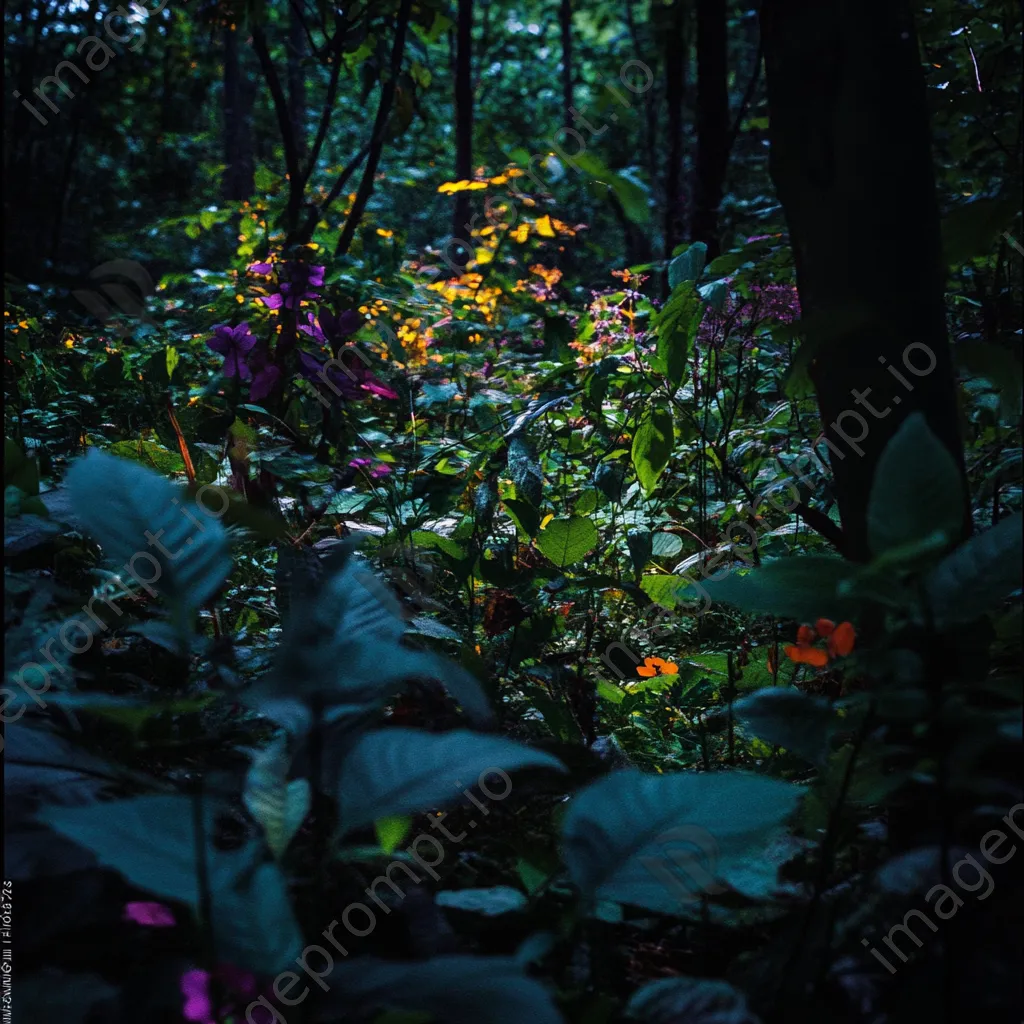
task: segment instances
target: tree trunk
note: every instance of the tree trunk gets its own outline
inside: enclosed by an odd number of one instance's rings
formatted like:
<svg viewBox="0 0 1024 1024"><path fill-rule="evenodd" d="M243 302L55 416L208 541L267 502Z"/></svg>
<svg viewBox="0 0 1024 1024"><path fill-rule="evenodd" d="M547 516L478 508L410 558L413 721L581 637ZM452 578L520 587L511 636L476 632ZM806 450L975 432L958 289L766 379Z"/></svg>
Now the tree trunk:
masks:
<svg viewBox="0 0 1024 1024"><path fill-rule="evenodd" d="M673 248L681 241L683 233L682 169L683 165L683 104L685 95L687 51L684 0L675 0L672 13L671 31L666 34L665 47L666 98L668 110L668 152L665 175L664 257L671 260Z"/></svg>
<svg viewBox="0 0 1024 1024"><path fill-rule="evenodd" d="M728 159L730 129L728 96L727 35L727 9L724 0L697 0L697 109L696 113L697 143L693 216L691 227L691 239L707 243L709 259L719 255L718 209L721 202Z"/></svg>
<svg viewBox="0 0 1024 1024"><path fill-rule="evenodd" d="M298 156L304 159L306 152L306 138L305 123L306 115L305 74L302 61L306 53L306 36L301 14L295 2L289 6L289 29L286 47L287 53L287 72L289 111L293 126Z"/></svg>
<svg viewBox="0 0 1024 1024"><path fill-rule="evenodd" d="M248 199L252 194L254 187L254 164L250 118L254 92L241 67L237 28L229 27L224 28L223 134L225 161L222 189L225 200L236 201Z"/></svg>
<svg viewBox="0 0 1024 1024"><path fill-rule="evenodd" d="M945 270L931 153L927 97L908 0L766 0L760 13L770 116L770 167L790 230L812 379L815 386L844 534L844 554L857 562L868 559L866 515L871 483L882 450L909 413L919 410L962 468L955 385L944 311ZM881 276L885 263L899 268L891 279ZM911 391L889 372L890 367L905 379Z"/></svg>
<svg viewBox="0 0 1024 1024"><path fill-rule="evenodd" d="M561 0L559 15L561 34L562 62L563 124L567 126L572 124L572 116L570 112L574 105L572 41L572 0Z"/></svg>
<svg viewBox="0 0 1024 1024"><path fill-rule="evenodd" d="M400 0L390 61L388 78L381 81L381 94L372 134L367 149L366 165L352 206L344 224L335 252L335 259L344 256L348 251L374 186L374 179L384 145L388 120L390 116L402 63L411 11L412 0Z"/></svg>
<svg viewBox="0 0 1024 1024"><path fill-rule="evenodd" d="M472 147L473 105L471 71L471 55L473 7L473 0L458 0L458 15L455 77L456 153L454 173L455 180L471 179L472 175ZM466 225L470 220L470 204L469 193L465 191L457 193L452 225L452 236L457 239L463 239L468 243L472 241L467 235Z"/></svg>

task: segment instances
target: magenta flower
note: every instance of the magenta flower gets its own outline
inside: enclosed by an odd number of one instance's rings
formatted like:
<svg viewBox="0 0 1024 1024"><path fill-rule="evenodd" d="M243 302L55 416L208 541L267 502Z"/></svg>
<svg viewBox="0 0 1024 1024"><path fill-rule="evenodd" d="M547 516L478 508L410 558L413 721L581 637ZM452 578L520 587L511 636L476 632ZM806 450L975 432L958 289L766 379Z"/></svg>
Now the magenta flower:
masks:
<svg viewBox="0 0 1024 1024"><path fill-rule="evenodd" d="M223 964L216 969L216 977L227 999L227 1004L221 1008L219 1013L215 1014L210 990L212 977L209 972L199 969L188 970L180 977L180 990L184 999L182 1013L185 1019L196 1024L212 1024L242 1012L240 1004L257 996L259 989L255 976L249 972L243 971L231 965ZM257 1006L251 1011L256 1015L250 1018L261 1024L272 1024L273 1016L264 1006Z"/></svg>
<svg viewBox="0 0 1024 1024"><path fill-rule="evenodd" d="M130 902L125 905L123 919L147 927L174 927L176 922L169 908L159 903L153 902Z"/></svg>
<svg viewBox="0 0 1024 1024"><path fill-rule="evenodd" d="M343 400L349 401L364 397L367 392L391 399L398 399L398 394L378 381L363 365L347 365L343 370L335 364L329 368L309 353L299 350L300 374L313 382L327 383L330 389Z"/></svg>
<svg viewBox="0 0 1024 1024"><path fill-rule="evenodd" d="M383 463L379 463L374 467L371 459L363 458L357 458L352 460L348 464L349 467L359 470L364 470L368 467L373 466L368 475L371 480L378 480L388 476L391 472L391 468L387 465Z"/></svg>
<svg viewBox="0 0 1024 1024"><path fill-rule="evenodd" d="M221 325L214 328L214 336L206 342L208 348L224 357L221 373L228 378L237 376L244 381L250 379L251 373L246 358L257 343L257 338L252 334L248 323L243 323L235 327Z"/></svg>

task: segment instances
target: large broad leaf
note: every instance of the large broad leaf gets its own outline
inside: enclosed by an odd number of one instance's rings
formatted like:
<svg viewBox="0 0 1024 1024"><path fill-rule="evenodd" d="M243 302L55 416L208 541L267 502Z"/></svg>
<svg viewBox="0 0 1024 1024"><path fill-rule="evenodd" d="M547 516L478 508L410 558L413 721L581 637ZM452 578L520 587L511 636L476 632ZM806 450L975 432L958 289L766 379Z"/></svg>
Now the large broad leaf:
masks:
<svg viewBox="0 0 1024 1024"><path fill-rule="evenodd" d="M186 796L149 796L79 807L48 806L39 813L39 820L94 853L101 863L120 872L131 884L162 897L198 907L200 896L197 879L196 846L192 803Z"/></svg>
<svg viewBox="0 0 1024 1024"><path fill-rule="evenodd" d="M633 440L631 456L638 478L646 494L650 494L654 489L661 474L668 464L673 449L674 437L671 412L664 405L658 405L644 413Z"/></svg>
<svg viewBox="0 0 1024 1024"><path fill-rule="evenodd" d="M647 983L634 993L626 1008L627 1015L646 1024L721 1024L760 1024L759 1019L750 1011L744 995L727 982L712 979L677 976Z"/></svg>
<svg viewBox="0 0 1024 1024"><path fill-rule="evenodd" d="M386 961L369 957L339 964L328 978L330 993L326 998L332 1009L349 1015L352 1011L386 1007L403 1010L428 1012L445 1024L562 1024L562 1019L544 986L524 975L521 964L511 958L452 955L416 962Z"/></svg>
<svg viewBox="0 0 1024 1024"><path fill-rule="evenodd" d="M288 774L291 761L287 751L287 736L282 735L265 748L254 753L243 793L243 801L250 813L262 826L267 843L275 857L279 859L284 853L309 811L311 804L311 790L308 780L300 778L288 781Z"/></svg>
<svg viewBox="0 0 1024 1024"><path fill-rule="evenodd" d="M702 242L695 242L670 261L668 270L669 286L673 290L682 282L689 282L694 283L699 279L704 268L707 254L707 245Z"/></svg>
<svg viewBox="0 0 1024 1024"><path fill-rule="evenodd" d="M577 562L597 546L599 538L597 527L589 517L575 515L567 518L552 520L538 535L536 541L537 546L546 557L557 566L564 567Z"/></svg>
<svg viewBox="0 0 1024 1024"><path fill-rule="evenodd" d="M793 811L802 791L787 782L741 772L646 775L634 769L612 773L575 796L563 821L563 856L572 880L587 897L622 902L666 913L677 912L706 893L715 894L730 886L752 898L766 898L777 892L778 847L786 840L782 822Z"/></svg>
<svg viewBox="0 0 1024 1024"><path fill-rule="evenodd" d="M182 796L150 796L128 800L107 802L86 807L47 807L38 817L49 826L94 853L101 864L116 870L135 886L162 897L189 905L198 915L201 904L192 800ZM209 873L214 931L219 953L225 961L257 973L274 974L298 954L302 947L301 934L291 912L285 880L274 863L259 863L266 850L258 843L236 852L215 851L207 837L205 854ZM212 806L204 808L206 833L212 834Z"/></svg>
<svg viewBox="0 0 1024 1024"><path fill-rule="evenodd" d="M286 879L275 863L258 861L260 849L254 844L234 854L219 854L212 859L211 879L214 937L218 954L223 961L264 976L270 977L293 963L303 948L302 934L291 908Z"/></svg>
<svg viewBox="0 0 1024 1024"><path fill-rule="evenodd" d="M92 450L73 465L66 478L67 491L85 530L100 543L109 559L126 564L121 577L145 581L145 586L162 595L180 609L197 609L215 594L232 568L227 533L216 517L224 502L219 496L204 498L210 513L189 500L164 477L136 463Z"/></svg>
<svg viewBox="0 0 1024 1024"><path fill-rule="evenodd" d="M678 387L684 378L688 353L691 349L704 313L704 305L692 282L685 280L676 286L666 303L654 319L653 326L657 333L656 353L652 364L657 371L665 375L674 386Z"/></svg>
<svg viewBox="0 0 1024 1024"><path fill-rule="evenodd" d="M525 767L543 767L562 771L565 767L553 756L512 741L464 730L456 730L438 734L397 727L367 733L357 741L342 762L338 795L339 817L343 834L383 818L430 810L456 802L464 789L476 785L481 774L495 768L507 771ZM484 780L486 786L497 786L493 779Z"/></svg>
<svg viewBox="0 0 1024 1024"><path fill-rule="evenodd" d="M470 716L487 721L493 714L476 678L458 665L429 651L416 651L400 645L406 626L403 609L388 585L371 571L367 562L346 546L339 551L320 585L295 606L271 672L244 695L247 702L270 717L282 700L315 698L333 705L348 705L352 710L381 703L407 679L435 679L445 684Z"/></svg>
<svg viewBox="0 0 1024 1024"><path fill-rule="evenodd" d="M886 446L876 467L868 508L868 541L872 553L877 556L892 548L908 546L940 530L952 541L958 538L963 523L965 508L962 476L951 454L931 431L922 413L917 412L909 416Z"/></svg>
<svg viewBox="0 0 1024 1024"><path fill-rule="evenodd" d="M751 734L769 743L776 744L815 763L822 761L828 753L828 742L833 730L839 725L834 709L824 698L810 696L792 688L768 687L755 692L734 704L734 714L738 722Z"/></svg>
<svg viewBox="0 0 1024 1024"><path fill-rule="evenodd" d="M848 618L851 612L851 601L838 595L839 584L853 573L853 567L842 559L825 556L809 556L776 559L748 572L731 571L723 580L700 579L696 573L690 577L697 592L703 587L710 602L723 602L755 614L767 614L809 622L823 616L837 620ZM697 595L685 590L681 595L683 599ZM717 567L710 576L718 576L723 570Z"/></svg>
<svg viewBox="0 0 1024 1024"><path fill-rule="evenodd" d="M1022 515L1017 513L986 532L973 536L957 548L932 570L925 582L926 593L935 622L940 628L959 622L970 621L994 607L1003 599L1022 587Z"/></svg>

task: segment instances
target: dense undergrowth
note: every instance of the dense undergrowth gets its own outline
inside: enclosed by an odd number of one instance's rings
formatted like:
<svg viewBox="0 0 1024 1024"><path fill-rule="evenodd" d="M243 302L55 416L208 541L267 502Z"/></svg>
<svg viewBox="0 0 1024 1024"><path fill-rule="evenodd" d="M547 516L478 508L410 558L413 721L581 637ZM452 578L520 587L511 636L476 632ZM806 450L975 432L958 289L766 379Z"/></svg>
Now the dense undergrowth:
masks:
<svg viewBox="0 0 1024 1024"><path fill-rule="evenodd" d="M332 259L338 227L319 221L306 244L286 245L287 184L261 168L252 199L153 222L154 247L197 243L136 307L100 323L58 286L8 281L5 323L5 666L6 878L13 879L19 1011L38 1022L312 1021L713 1024L808 1021L1019 1020L1021 801L1021 494L1019 261L990 228L1005 198L947 222L946 252L960 254L946 292L964 470L918 412L904 419L877 460L866 499L869 559L847 559L829 461L864 457L823 441L786 224L773 203L731 210L733 246L711 260L704 243L680 244L669 261L590 260L588 229L509 162L438 187L483 202L465 267L438 246L411 248L380 200L346 259Z"/></svg>

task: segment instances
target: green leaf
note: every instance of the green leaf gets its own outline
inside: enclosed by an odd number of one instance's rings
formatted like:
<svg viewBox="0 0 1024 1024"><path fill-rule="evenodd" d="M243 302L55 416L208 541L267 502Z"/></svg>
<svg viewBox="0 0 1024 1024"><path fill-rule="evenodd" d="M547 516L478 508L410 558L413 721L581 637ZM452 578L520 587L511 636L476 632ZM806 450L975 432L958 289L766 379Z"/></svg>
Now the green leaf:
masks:
<svg viewBox="0 0 1024 1024"><path fill-rule="evenodd" d="M599 539L597 527L591 518L575 515L567 518L552 520L537 536L536 545L545 556L558 567L563 568L579 561L597 546Z"/></svg>
<svg viewBox="0 0 1024 1024"><path fill-rule="evenodd" d="M118 871L133 885L159 896L198 907L200 897L196 874L196 847L191 800L182 796L148 796L79 807L52 806L43 809L38 816L42 822L94 853L103 865Z"/></svg>
<svg viewBox="0 0 1024 1024"><path fill-rule="evenodd" d="M18 443L11 439L5 437L4 454L4 481L5 489L12 486L16 487L25 494L31 496L39 495L39 481L38 466L35 459L25 455Z"/></svg>
<svg viewBox="0 0 1024 1024"><path fill-rule="evenodd" d="M682 539L673 533L663 532L658 532L654 534L652 544L652 553L655 558L663 558L674 557L682 550L683 544Z"/></svg>
<svg viewBox="0 0 1024 1024"><path fill-rule="evenodd" d="M767 561L760 567L747 571L732 571L722 579L692 580L698 590L703 588L710 602L720 601L754 614L767 614L809 622L824 616L838 621L850 617L853 611L852 601L839 595L839 585L855 571L855 567L841 559L825 556L808 555ZM722 570L717 567L710 575L716 577Z"/></svg>
<svg viewBox="0 0 1024 1024"><path fill-rule="evenodd" d="M627 545L634 568L638 573L642 571L650 560L653 552L653 537L649 530L632 528L627 531Z"/></svg>
<svg viewBox="0 0 1024 1024"><path fill-rule="evenodd" d="M692 772L653 776L632 769L614 772L583 790L572 801L563 821L563 856L572 880L587 898L617 901L670 914L708 894L723 893L725 884L755 899L770 897L777 890L778 857L764 855L786 836L781 823L794 810L802 789L781 780L735 771L697 774Z"/></svg>
<svg viewBox="0 0 1024 1024"><path fill-rule="evenodd" d="M908 417L885 447L876 468L868 506L868 541L872 553L877 556L892 548L910 545L938 531L943 531L951 541L958 539L963 524L965 507L962 475L952 455L931 431L922 413L916 412Z"/></svg>
<svg viewBox="0 0 1024 1024"><path fill-rule="evenodd" d="M177 350L174 346L166 346L166 367L168 379L172 378L174 371L180 360Z"/></svg>
<svg viewBox="0 0 1024 1024"><path fill-rule="evenodd" d="M488 702L476 678L454 663L432 652L409 649L400 643L406 628L403 609L392 591L347 544L335 556L320 583L294 605L272 669L243 695L246 702L271 717L282 701L321 699L332 705L345 705L368 712L381 703L407 679L435 679L445 684L469 716L486 721L493 716Z"/></svg>
<svg viewBox="0 0 1024 1024"><path fill-rule="evenodd" d="M523 437L515 437L508 441L507 463L510 477L516 487L516 497L524 499L536 508L540 503L543 489L544 479L540 465L532 448Z"/></svg>
<svg viewBox="0 0 1024 1024"><path fill-rule="evenodd" d="M688 584L687 579L682 576L658 574L643 576L640 582L641 590L649 596L652 601L668 609L674 608L681 603L679 599L682 591Z"/></svg>
<svg viewBox="0 0 1024 1024"><path fill-rule="evenodd" d="M631 456L638 478L647 496L652 493L660 476L668 464L674 444L673 423L671 413L665 405L657 405L645 411L633 440Z"/></svg>
<svg viewBox="0 0 1024 1024"><path fill-rule="evenodd" d="M65 480L70 500L85 529L99 542L108 558L126 563L121 575L136 575L149 589L162 594L181 611L192 611L208 601L218 590L231 569L227 532L215 517L187 499L162 476L135 463L92 450L73 465ZM211 510L219 509L223 504L218 495L205 501Z"/></svg>
<svg viewBox="0 0 1024 1024"><path fill-rule="evenodd" d="M267 747L254 753L243 793L243 802L253 817L262 827L269 847L276 858L281 858L309 811L311 804L311 790L308 780L299 778L289 781L287 777L291 761L287 751L287 736L281 735Z"/></svg>
<svg viewBox="0 0 1024 1024"><path fill-rule="evenodd" d="M490 917L497 916L523 909L527 904L527 899L520 891L508 886L496 886L492 887L439 892L434 899L438 905L481 914Z"/></svg>
<svg viewBox="0 0 1024 1024"><path fill-rule="evenodd" d="M595 485L608 500L616 503L621 501L623 488L625 481L625 469L621 464L603 463L597 467L594 477Z"/></svg>
<svg viewBox="0 0 1024 1024"><path fill-rule="evenodd" d="M1022 587L1022 514L1018 513L1005 519L991 529L971 537L946 557L925 579L925 590L932 614L939 628L973 620Z"/></svg>
<svg viewBox="0 0 1024 1024"><path fill-rule="evenodd" d="M550 755L515 742L466 730L455 730L437 734L398 727L369 732L358 739L342 761L338 795L340 829L345 834L381 818L432 810L455 802L466 788L477 785L479 777L491 769L512 770L524 767L544 767L556 770L565 770L560 761ZM485 780L485 784L493 788L495 782Z"/></svg>
<svg viewBox="0 0 1024 1024"><path fill-rule="evenodd" d="M635 992L626 1007L626 1015L645 1024L679 1024L684 1021L688 1024L760 1024L759 1020L749 1009L744 995L726 981L684 976L676 976L647 983Z"/></svg>
<svg viewBox="0 0 1024 1024"><path fill-rule="evenodd" d="M94 853L100 863L119 872L132 884L161 897L189 905L196 914L200 913L201 899L197 868L197 847L192 800L182 796L149 796L126 800L111 801L82 807L46 807L37 815L42 822ZM236 852L217 851L207 839L205 854L209 872L214 930L218 951L225 961L254 972L273 975L302 950L302 937L291 911L284 879L275 863L260 863L263 845L254 843ZM204 827L208 836L212 834L214 806L204 807Z"/></svg>
<svg viewBox="0 0 1024 1024"><path fill-rule="evenodd" d="M840 724L831 705L823 698L806 695L797 690L784 687L768 687L757 691L735 703L733 709L736 719L753 735L766 742L778 745L814 763L822 762L828 752L828 741L834 729Z"/></svg>
<svg viewBox="0 0 1024 1024"><path fill-rule="evenodd" d="M528 538L532 538L537 535L540 525L540 515L534 506L525 501L514 499L505 499L504 503L506 510L520 531Z"/></svg>
<svg viewBox="0 0 1024 1024"><path fill-rule="evenodd" d="M1020 204L1017 197L982 197L974 198L953 208L945 217L942 224L943 251L946 262L953 267L958 267L975 257L989 253L1001 231L1011 223L1017 214Z"/></svg>
<svg viewBox="0 0 1024 1024"><path fill-rule="evenodd" d="M656 371L665 375L673 386L679 387L685 375L687 358L697 334L704 312L704 306L691 281L683 281L673 291L663 307L654 318L652 325L657 334L656 352L652 365Z"/></svg>
<svg viewBox="0 0 1024 1024"><path fill-rule="evenodd" d="M703 242L694 242L686 250L671 260L668 270L669 287L674 291L679 284L683 282L695 283L703 271L707 254L707 245Z"/></svg>
<svg viewBox="0 0 1024 1024"><path fill-rule="evenodd" d="M545 987L539 982L525 976L519 963L511 958L452 955L407 963L360 956L357 961L340 963L330 975L330 992L325 998L328 1010L345 1015L378 1007L429 1011L443 1024L522 1024L563 1024Z"/></svg>
<svg viewBox="0 0 1024 1024"><path fill-rule="evenodd" d="M393 815L378 819L374 823L375 833L382 849L386 855L391 855L408 834L412 826L412 817L405 815Z"/></svg>

